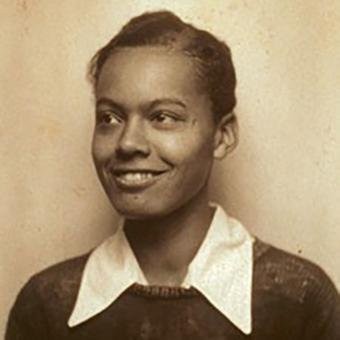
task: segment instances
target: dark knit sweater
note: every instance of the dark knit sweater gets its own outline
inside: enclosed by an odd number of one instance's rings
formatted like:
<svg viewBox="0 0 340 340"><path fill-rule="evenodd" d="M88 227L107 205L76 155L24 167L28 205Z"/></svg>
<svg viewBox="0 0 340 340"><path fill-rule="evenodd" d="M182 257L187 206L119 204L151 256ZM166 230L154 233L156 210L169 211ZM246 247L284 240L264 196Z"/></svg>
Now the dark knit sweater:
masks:
<svg viewBox="0 0 340 340"><path fill-rule="evenodd" d="M257 240L254 245L254 262L252 304L253 331L249 336L244 334L208 302L202 294L193 288L187 289L175 287L149 287L136 284L130 287L113 303L104 311L72 329L66 325L75 302L83 271L88 255L69 260L49 268L31 278L21 291L12 309L7 327L6 340L23 339L59 339L96 339L100 340L109 339L154 339L171 340L209 339L298 340L340 340L340 313L338 293L329 279L319 267L307 261L275 248ZM97 283L100 285L100 276Z"/></svg>

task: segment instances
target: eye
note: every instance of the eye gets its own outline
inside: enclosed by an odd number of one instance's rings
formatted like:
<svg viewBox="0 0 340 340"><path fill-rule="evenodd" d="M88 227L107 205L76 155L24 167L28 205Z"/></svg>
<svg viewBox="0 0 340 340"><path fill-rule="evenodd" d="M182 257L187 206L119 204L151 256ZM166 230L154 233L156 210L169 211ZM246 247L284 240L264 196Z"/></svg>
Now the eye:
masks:
<svg viewBox="0 0 340 340"><path fill-rule="evenodd" d="M157 126L165 128L175 127L175 126L184 120L175 113L170 111L162 110L160 111L154 112L151 118L151 121Z"/></svg>
<svg viewBox="0 0 340 340"><path fill-rule="evenodd" d="M117 112L109 110L106 110L102 111L98 111L97 114L97 121L99 124L110 125L115 125L120 124L123 122L123 118Z"/></svg>
<svg viewBox="0 0 340 340"><path fill-rule="evenodd" d="M164 113L157 115L154 119L154 121L161 123L167 123L176 121L176 118L169 115L163 114Z"/></svg>

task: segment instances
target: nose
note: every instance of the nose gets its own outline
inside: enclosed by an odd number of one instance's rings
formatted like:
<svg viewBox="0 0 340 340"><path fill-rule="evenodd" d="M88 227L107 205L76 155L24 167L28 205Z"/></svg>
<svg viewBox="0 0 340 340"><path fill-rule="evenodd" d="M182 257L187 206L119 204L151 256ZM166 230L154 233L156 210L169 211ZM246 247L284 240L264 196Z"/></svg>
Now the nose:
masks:
<svg viewBox="0 0 340 340"><path fill-rule="evenodd" d="M146 156L150 153L150 149L148 141L142 119L139 117L133 117L126 122L124 127L119 138L116 150L117 157L124 158L129 158L138 155Z"/></svg>

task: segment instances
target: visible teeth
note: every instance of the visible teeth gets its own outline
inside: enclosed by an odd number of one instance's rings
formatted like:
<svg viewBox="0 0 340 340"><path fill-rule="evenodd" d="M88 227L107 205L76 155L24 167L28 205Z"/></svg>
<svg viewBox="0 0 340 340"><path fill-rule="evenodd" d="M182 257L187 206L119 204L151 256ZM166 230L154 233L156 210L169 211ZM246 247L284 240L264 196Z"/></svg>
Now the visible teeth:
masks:
<svg viewBox="0 0 340 340"><path fill-rule="evenodd" d="M132 173L123 173L118 175L119 178L126 181L136 181L136 182L150 179L154 176L152 173L148 173L144 172L142 173L134 172Z"/></svg>

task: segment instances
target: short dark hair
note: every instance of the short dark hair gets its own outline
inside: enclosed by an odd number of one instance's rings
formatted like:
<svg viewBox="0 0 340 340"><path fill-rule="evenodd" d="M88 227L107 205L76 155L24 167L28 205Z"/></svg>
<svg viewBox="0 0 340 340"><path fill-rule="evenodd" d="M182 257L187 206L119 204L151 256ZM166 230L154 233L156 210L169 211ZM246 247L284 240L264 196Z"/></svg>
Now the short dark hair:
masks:
<svg viewBox="0 0 340 340"><path fill-rule="evenodd" d="M179 17L168 11L159 11L155 12L147 12L130 20L120 31L117 35L95 54L91 61L89 71L89 76L95 87L104 64L117 48L122 47L155 46L167 46L180 51L192 58L197 74L210 98L215 119L218 120L224 115L232 111L236 104L235 88L236 86L236 76L230 50L226 43L219 40L207 31L201 30L196 28L190 24L183 22Z"/></svg>

